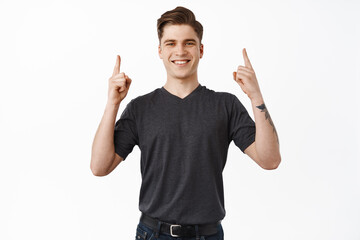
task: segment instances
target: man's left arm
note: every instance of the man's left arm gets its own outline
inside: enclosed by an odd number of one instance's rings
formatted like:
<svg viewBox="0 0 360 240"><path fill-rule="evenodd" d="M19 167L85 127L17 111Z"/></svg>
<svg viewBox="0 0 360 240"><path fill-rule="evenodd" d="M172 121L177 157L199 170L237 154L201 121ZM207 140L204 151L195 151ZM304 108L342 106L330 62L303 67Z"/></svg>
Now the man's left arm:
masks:
<svg viewBox="0 0 360 240"><path fill-rule="evenodd" d="M275 169L281 163L281 157L279 149L279 140L276 129L264 102L254 70L247 55L245 48L243 50L245 66L239 66L236 72L233 73L234 80L237 82L245 94L250 98L254 115L256 129L255 142L245 149L245 153L264 169Z"/></svg>

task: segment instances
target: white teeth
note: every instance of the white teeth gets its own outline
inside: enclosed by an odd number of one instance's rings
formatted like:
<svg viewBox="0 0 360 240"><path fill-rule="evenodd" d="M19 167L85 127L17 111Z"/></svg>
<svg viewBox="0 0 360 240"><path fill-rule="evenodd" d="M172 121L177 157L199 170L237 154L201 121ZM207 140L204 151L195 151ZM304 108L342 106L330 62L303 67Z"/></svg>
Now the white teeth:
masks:
<svg viewBox="0 0 360 240"><path fill-rule="evenodd" d="M174 61L175 64L183 64L187 63L187 61Z"/></svg>

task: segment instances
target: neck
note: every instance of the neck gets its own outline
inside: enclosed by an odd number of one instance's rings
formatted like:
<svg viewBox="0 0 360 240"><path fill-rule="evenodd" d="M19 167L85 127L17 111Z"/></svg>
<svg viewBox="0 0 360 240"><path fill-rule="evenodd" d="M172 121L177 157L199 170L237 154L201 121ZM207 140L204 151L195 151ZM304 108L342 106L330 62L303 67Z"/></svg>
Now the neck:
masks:
<svg viewBox="0 0 360 240"><path fill-rule="evenodd" d="M184 79L180 79L168 78L164 86L165 89L172 94L177 96L181 98L183 98L187 96L189 94L196 88L198 87L199 83L196 75L195 77Z"/></svg>

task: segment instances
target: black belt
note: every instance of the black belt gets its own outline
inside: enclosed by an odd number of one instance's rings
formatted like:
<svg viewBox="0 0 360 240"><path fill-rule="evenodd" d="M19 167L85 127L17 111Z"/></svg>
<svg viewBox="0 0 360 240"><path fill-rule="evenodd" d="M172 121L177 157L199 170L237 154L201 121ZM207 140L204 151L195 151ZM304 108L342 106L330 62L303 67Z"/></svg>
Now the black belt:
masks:
<svg viewBox="0 0 360 240"><path fill-rule="evenodd" d="M195 225L184 225L174 224L163 222L161 220L161 225L160 232L166 233L169 234L174 237L195 237L196 235L196 230ZM198 227L198 231L200 236L204 236L216 234L218 230L217 231L217 226L222 222L220 221L216 222L218 223L206 224L199 224ZM140 221L155 231L157 230L159 220L153 218L142 213L141 218L140 216Z"/></svg>

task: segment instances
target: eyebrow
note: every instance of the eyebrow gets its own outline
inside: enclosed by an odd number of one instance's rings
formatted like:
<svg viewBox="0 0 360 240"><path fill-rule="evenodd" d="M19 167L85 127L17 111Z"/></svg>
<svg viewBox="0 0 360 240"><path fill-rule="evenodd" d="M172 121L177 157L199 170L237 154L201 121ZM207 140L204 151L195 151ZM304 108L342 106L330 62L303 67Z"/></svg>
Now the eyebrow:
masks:
<svg viewBox="0 0 360 240"><path fill-rule="evenodd" d="M164 44L168 42L176 42L176 40L172 39L168 39L164 41ZM193 42L197 42L196 41L195 39L185 39L184 42L191 42L189 41Z"/></svg>

